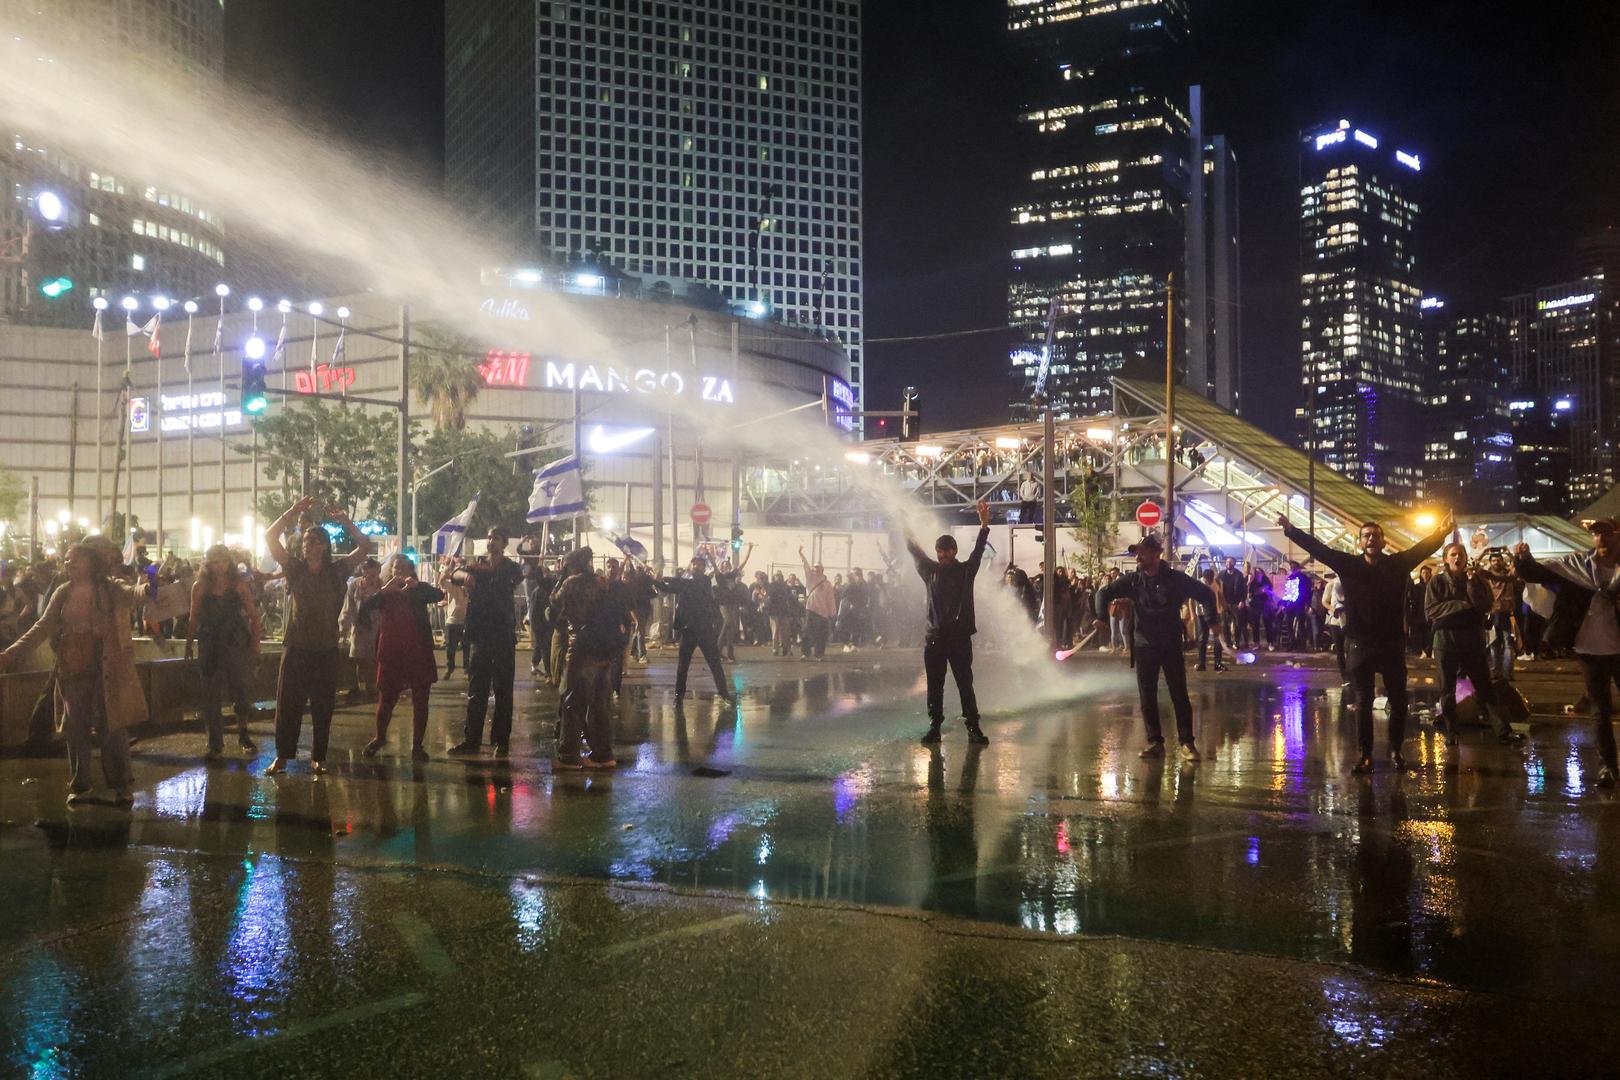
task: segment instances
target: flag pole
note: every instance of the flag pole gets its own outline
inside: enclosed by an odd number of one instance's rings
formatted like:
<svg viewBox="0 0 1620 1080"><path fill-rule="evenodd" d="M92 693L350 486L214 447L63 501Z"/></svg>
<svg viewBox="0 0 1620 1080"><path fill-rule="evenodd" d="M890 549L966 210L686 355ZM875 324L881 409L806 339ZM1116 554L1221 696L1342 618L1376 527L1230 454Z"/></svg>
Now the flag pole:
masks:
<svg viewBox="0 0 1620 1080"><path fill-rule="evenodd" d="M187 383L187 406L189 413L187 420L187 474L188 480L187 503L187 520L196 517L195 490L194 430L197 412L194 394L194 383L191 365L191 347L194 316L188 309L188 321L184 352L184 365ZM222 405L220 410L222 414L224 410Z"/></svg>
<svg viewBox="0 0 1620 1080"><path fill-rule="evenodd" d="M166 492L165 471L165 447L163 435L163 403L164 377L160 335L161 325L161 312L159 312L151 341L153 357L156 366L154 404L148 414L154 417L153 432L156 442L157 476L156 561L161 563L165 536L165 496Z"/></svg>
<svg viewBox="0 0 1620 1080"><path fill-rule="evenodd" d="M95 524L98 529L105 526L103 495L105 417L103 412L105 405L104 397L103 334L102 308L96 308L93 333L96 343L96 397L93 412L96 423L96 489Z"/></svg>
<svg viewBox="0 0 1620 1080"><path fill-rule="evenodd" d="M225 352L220 345L221 333L216 333L214 350L217 369L217 389L219 401L219 501L220 529L219 534L222 538L228 520L227 511L227 454L225 433L226 399ZM218 318L221 326L226 312L226 297L220 294Z"/></svg>
<svg viewBox="0 0 1620 1080"><path fill-rule="evenodd" d="M132 413L132 338L126 326L126 364L124 374L124 406L120 444L120 457L124 468L125 510L123 537L126 543L133 536L132 465L133 454L131 425Z"/></svg>

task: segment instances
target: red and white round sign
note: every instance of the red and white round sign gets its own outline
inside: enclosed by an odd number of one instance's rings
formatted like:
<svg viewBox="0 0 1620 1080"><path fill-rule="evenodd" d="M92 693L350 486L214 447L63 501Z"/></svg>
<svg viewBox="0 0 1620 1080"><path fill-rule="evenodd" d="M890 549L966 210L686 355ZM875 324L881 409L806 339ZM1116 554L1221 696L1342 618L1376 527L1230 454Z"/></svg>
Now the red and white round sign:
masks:
<svg viewBox="0 0 1620 1080"><path fill-rule="evenodd" d="M690 516L693 523L699 525L706 525L710 522L712 514L710 506L705 503L696 503L691 506Z"/></svg>
<svg viewBox="0 0 1620 1080"><path fill-rule="evenodd" d="M1136 519L1139 525L1144 528L1152 528L1160 524L1162 517L1162 512L1159 505L1151 501L1145 501L1136 508Z"/></svg>

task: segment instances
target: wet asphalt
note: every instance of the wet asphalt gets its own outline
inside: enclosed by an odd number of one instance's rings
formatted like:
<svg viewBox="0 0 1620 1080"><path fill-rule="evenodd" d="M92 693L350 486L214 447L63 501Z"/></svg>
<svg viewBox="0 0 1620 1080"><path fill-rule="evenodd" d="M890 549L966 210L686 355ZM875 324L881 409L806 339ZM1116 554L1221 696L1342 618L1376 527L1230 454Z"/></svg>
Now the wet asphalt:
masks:
<svg viewBox="0 0 1620 1080"><path fill-rule="evenodd" d="M1060 687L1014 709L1041 675L982 653L978 667L990 747L970 748L958 723L938 748L923 747L918 658L896 649L807 663L744 649L735 710L714 699L707 675L694 672L696 698L675 709L670 656L629 672L616 726L621 766L610 774L555 773L549 766L557 696L521 673L511 759L455 760L441 750L460 736L461 678L435 688L428 764L408 761L408 708L383 755L367 762L368 707L340 711L326 774L267 777L269 722L254 726L262 752L204 764L200 733L167 735L136 746L137 805L65 808L65 762L0 760L0 1075L781 1076L1412 1076L1611 1073L1606 1014L1620 987L1620 800L1592 786L1598 763L1586 723L1536 717L1525 749L1505 749L1474 727L1456 750L1415 724L1404 771L1353 777L1354 722L1329 671L1266 664L1193 680L1201 763L1143 762L1133 683L1119 659L1082 655L1062 667Z"/></svg>

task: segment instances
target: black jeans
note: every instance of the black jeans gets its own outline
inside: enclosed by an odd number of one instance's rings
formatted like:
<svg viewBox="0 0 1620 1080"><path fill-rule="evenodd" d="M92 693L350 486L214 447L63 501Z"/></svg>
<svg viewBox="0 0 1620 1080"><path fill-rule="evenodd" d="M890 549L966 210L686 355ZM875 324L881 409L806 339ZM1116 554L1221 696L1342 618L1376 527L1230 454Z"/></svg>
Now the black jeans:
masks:
<svg viewBox="0 0 1620 1080"><path fill-rule="evenodd" d="M954 678L958 691L964 720L971 725L977 725L980 719L973 682L972 665L972 636L962 636L938 639L930 638L925 644L923 653L927 687L927 710L931 723L937 725L943 723L944 713L943 702L946 670L948 666Z"/></svg>
<svg viewBox="0 0 1620 1080"><path fill-rule="evenodd" d="M677 701L685 696L689 670L694 653L700 649L714 680L717 692L725 698L733 695L722 667L719 654L718 635L719 626L708 628L684 628L679 631L679 648L675 690Z"/></svg>
<svg viewBox="0 0 1620 1080"><path fill-rule="evenodd" d="M1180 649L1166 649L1137 642L1135 646L1135 669L1139 696L1147 737L1150 742L1163 742L1163 738L1158 695L1158 684L1161 671L1172 702L1179 743L1186 744L1194 741L1190 700L1187 689L1185 661Z"/></svg>
<svg viewBox="0 0 1620 1080"><path fill-rule="evenodd" d="M276 700L276 756L285 759L295 759L301 733L303 712L307 703L313 727L312 761L323 762L326 755L337 690L338 649L309 649L294 646L284 650L279 672Z"/></svg>
<svg viewBox="0 0 1620 1080"><path fill-rule="evenodd" d="M1329 631L1332 641L1332 650L1335 657L1341 682L1348 682L1345 651L1345 636L1342 626L1330 626Z"/></svg>
<svg viewBox="0 0 1620 1080"><path fill-rule="evenodd" d="M1586 693L1596 723L1598 743L1603 762L1611 768L1620 768L1616 755L1616 744L1611 724L1613 709L1612 687L1620 682L1620 654L1602 655L1576 654L1585 680Z"/></svg>
<svg viewBox="0 0 1620 1080"><path fill-rule="evenodd" d="M459 647L462 655L461 666L464 670L470 670L470 639L466 636L464 624L446 624L445 629L445 636L447 659L447 669L454 669L456 665L456 653Z"/></svg>
<svg viewBox="0 0 1620 1080"><path fill-rule="evenodd" d="M464 741L473 746L482 744L488 700L492 690L495 698L494 715L490 727L491 743L500 746L509 743L513 717L513 688L515 673L515 641L507 637L486 640L474 639L467 670L469 678L464 734Z"/></svg>
<svg viewBox="0 0 1620 1080"><path fill-rule="evenodd" d="M1206 666L1207 656L1210 642L1213 638L1215 662L1219 666L1222 662L1222 648L1217 625L1208 621L1200 614L1199 619L1199 631L1197 640L1198 650L1198 667L1202 669Z"/></svg>
<svg viewBox="0 0 1620 1080"><path fill-rule="evenodd" d="M801 655L805 657L814 656L819 659L824 656L830 628L829 621L826 617L813 612L807 612L801 642Z"/></svg>
<svg viewBox="0 0 1620 1080"><path fill-rule="evenodd" d="M1373 704L1376 680L1381 676L1388 701L1388 738L1390 751L1399 751L1403 742L1408 710L1406 655L1401 641L1367 642L1347 638L1345 648L1347 673L1354 687L1358 710L1358 742L1362 756L1371 757L1373 750Z"/></svg>
<svg viewBox="0 0 1620 1080"><path fill-rule="evenodd" d="M532 646L531 651L531 669L538 667L542 671L549 672L550 656L550 648L552 637L552 627L550 622L545 620L531 621Z"/></svg>
<svg viewBox="0 0 1620 1080"><path fill-rule="evenodd" d="M1474 695L1483 712L1488 709L1498 734L1511 733L1511 727L1498 705L1491 682L1488 654L1483 650L1436 648L1435 654L1441 674L1442 698L1442 714L1454 731L1457 720L1456 687L1459 675L1468 679L1474 688Z"/></svg>

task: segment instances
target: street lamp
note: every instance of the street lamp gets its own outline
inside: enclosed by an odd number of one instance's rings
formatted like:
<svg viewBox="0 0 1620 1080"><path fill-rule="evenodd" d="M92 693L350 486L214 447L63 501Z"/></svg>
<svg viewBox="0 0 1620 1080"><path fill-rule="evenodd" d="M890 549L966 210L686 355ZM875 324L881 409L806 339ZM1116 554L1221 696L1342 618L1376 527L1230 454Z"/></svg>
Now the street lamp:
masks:
<svg viewBox="0 0 1620 1080"><path fill-rule="evenodd" d="M168 310L171 305L170 299L162 295L158 295L151 298L152 307L159 312L164 312Z"/></svg>
<svg viewBox="0 0 1620 1080"><path fill-rule="evenodd" d="M126 296L121 300L121 305L126 312L134 312L138 307L138 302L133 296Z"/></svg>
<svg viewBox="0 0 1620 1080"><path fill-rule="evenodd" d="M318 301L312 301L307 306L308 315L319 318L324 312L324 305Z"/></svg>
<svg viewBox="0 0 1620 1080"><path fill-rule="evenodd" d="M290 313L292 306L290 300L282 299L276 305L278 311L283 314Z"/></svg>
<svg viewBox="0 0 1620 1080"><path fill-rule="evenodd" d="M351 317L351 312L349 308L345 306L340 306L337 310L337 315L339 319L346 320Z"/></svg>
<svg viewBox="0 0 1620 1080"><path fill-rule="evenodd" d="M187 315L194 315L198 312L199 307L195 300L186 300L183 305L183 309Z"/></svg>
<svg viewBox="0 0 1620 1080"><path fill-rule="evenodd" d="M93 308L98 311L104 311L108 309L109 303L107 299L103 296L98 296L93 299L92 304Z"/></svg>
<svg viewBox="0 0 1620 1080"><path fill-rule="evenodd" d="M247 306L251 312L257 313L263 309L264 303L261 298L254 296L247 299Z"/></svg>
<svg viewBox="0 0 1620 1080"><path fill-rule="evenodd" d="M229 296L231 292L230 287L226 284L220 283L215 286L214 292L216 296L222 299Z"/></svg>

